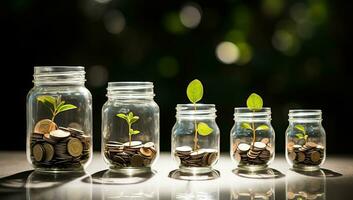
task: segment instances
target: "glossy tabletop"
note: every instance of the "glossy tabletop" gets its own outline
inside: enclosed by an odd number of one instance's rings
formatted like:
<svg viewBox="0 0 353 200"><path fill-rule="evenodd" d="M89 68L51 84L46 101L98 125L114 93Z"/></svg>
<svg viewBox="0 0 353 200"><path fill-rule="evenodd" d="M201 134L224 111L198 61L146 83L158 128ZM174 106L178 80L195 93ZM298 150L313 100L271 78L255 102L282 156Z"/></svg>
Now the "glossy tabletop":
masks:
<svg viewBox="0 0 353 200"><path fill-rule="evenodd" d="M156 172L145 176L133 177L122 177L114 175L108 170L99 153L95 153L94 157L85 174L44 174L34 172L26 160L25 152L0 152L0 199L116 199L200 199L204 200L213 199L334 199L353 199L353 157L329 155L321 171L314 173L300 173L291 171L283 155L277 155L274 163L270 166L276 174L276 178L244 178L233 173L234 165L230 159L229 154L223 154L215 168L220 172L220 177L214 180L202 181L185 181L172 179L168 177L169 172L175 169L176 165L172 160L169 153L162 153L159 159L153 167Z"/></svg>

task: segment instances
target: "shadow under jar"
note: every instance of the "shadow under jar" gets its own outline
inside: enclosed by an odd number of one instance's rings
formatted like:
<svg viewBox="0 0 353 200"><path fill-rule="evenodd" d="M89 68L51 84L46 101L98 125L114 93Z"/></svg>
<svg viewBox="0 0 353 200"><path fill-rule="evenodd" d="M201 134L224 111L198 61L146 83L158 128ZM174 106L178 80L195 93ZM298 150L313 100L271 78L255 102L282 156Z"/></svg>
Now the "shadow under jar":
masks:
<svg viewBox="0 0 353 200"><path fill-rule="evenodd" d="M159 155L159 108L154 99L153 82L109 82L107 90L108 101L103 105L102 112L102 153L105 161L111 169L117 172L137 173L151 171L151 166Z"/></svg>
<svg viewBox="0 0 353 200"><path fill-rule="evenodd" d="M46 67L34 67L34 86L29 92L27 96L27 159L36 170L60 172L61 171L68 171L83 170L88 164L91 159L92 151L92 98L90 92L84 87L85 79L85 74L84 67L45 66Z"/></svg>
<svg viewBox="0 0 353 200"><path fill-rule="evenodd" d="M211 172L213 169L212 167L216 164L219 158L220 140L220 132L215 120L216 116L215 104L178 104L176 108L177 112L176 117L177 120L172 130L172 156L179 166L179 169L183 172L190 172L194 174ZM197 126L200 122L208 125L207 126L212 129L212 132L206 135L202 135L196 132Z"/></svg>
<svg viewBox="0 0 353 200"><path fill-rule="evenodd" d="M286 158L289 165L295 169L307 171L319 170L325 159L326 155L326 134L324 129L321 123L322 121L322 114L321 110L289 110L289 125L286 131Z"/></svg>
<svg viewBox="0 0 353 200"><path fill-rule="evenodd" d="M252 111L247 108L235 108L234 119L235 123L232 129L230 134L231 148L230 152L232 160L236 163L239 169L251 171L261 170L267 168L269 164L273 161L275 154L275 133L272 127L271 122L271 108L263 108L257 111Z"/></svg>

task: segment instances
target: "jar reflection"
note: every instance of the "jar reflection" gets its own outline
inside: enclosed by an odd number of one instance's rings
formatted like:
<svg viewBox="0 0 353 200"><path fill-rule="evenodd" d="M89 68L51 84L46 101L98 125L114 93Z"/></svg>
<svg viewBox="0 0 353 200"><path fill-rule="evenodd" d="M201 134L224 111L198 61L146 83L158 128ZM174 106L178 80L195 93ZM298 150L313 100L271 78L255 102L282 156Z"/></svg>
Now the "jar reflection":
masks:
<svg viewBox="0 0 353 200"><path fill-rule="evenodd" d="M49 199L68 199L87 200L92 199L92 184L91 177L86 175L85 173L61 173L59 174L38 172L34 171L28 176L26 184L26 199L42 200ZM85 177L86 182L84 183L80 181Z"/></svg>
<svg viewBox="0 0 353 200"><path fill-rule="evenodd" d="M317 200L321 200L326 199L326 178L325 173L321 170L310 173L299 173L291 171L287 174L286 181L286 199L291 200L308 199Z"/></svg>
<svg viewBox="0 0 353 200"><path fill-rule="evenodd" d="M220 199L219 188L219 181L220 180L216 179L215 180L207 181L201 181L183 182L185 181L179 182L179 181L174 184L172 192L172 198L170 199L177 200L199 199L212 200L218 200Z"/></svg>
<svg viewBox="0 0 353 200"><path fill-rule="evenodd" d="M146 174L142 174L139 177L138 174L135 174L129 178L130 177L121 177L122 174L116 173L111 170L107 170L102 176L102 181L101 199L105 200L116 199L128 200L130 199L137 200L141 199L152 200L159 200L159 192L157 178L154 173Z"/></svg>
<svg viewBox="0 0 353 200"><path fill-rule="evenodd" d="M242 179L237 181L232 184L231 193L231 200L242 200L255 199L274 200L275 198L275 183L273 179L266 180L252 179L246 179L242 178Z"/></svg>

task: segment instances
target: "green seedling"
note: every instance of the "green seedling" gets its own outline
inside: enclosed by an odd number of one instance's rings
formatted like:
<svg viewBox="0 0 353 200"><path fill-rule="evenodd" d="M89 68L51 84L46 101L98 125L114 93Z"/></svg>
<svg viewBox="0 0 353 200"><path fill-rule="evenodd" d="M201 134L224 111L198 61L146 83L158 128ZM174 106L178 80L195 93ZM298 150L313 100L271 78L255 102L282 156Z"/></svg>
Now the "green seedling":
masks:
<svg viewBox="0 0 353 200"><path fill-rule="evenodd" d="M196 103L202 99L203 95L203 86L201 82L198 80L196 79L189 83L189 84L187 88L187 96L190 101L194 106L194 110L196 111L197 110ZM195 118L194 124L195 128L194 139L194 148L193 148L195 151L199 149L200 148L198 144L198 134L202 136L206 136L212 133L213 131L213 129L206 124L207 123L201 122L197 123L196 119Z"/></svg>
<svg viewBox="0 0 353 200"><path fill-rule="evenodd" d="M297 124L296 126L295 124L295 129L296 129L300 132L296 134L296 137L299 139L304 139L306 143L308 136L308 135L306 131L304 126L302 125Z"/></svg>
<svg viewBox="0 0 353 200"><path fill-rule="evenodd" d="M125 120L126 121L128 125L129 141L129 145L131 145L132 135L135 135L141 133L139 132L141 131L132 129L132 124L136 122L139 118L139 116L134 116L133 112L129 112L128 114L120 113L116 115L118 117Z"/></svg>
<svg viewBox="0 0 353 200"><path fill-rule="evenodd" d="M51 121L54 122L55 118L59 113L78 108L74 105L70 104L66 104L64 100L63 102L61 99L61 95L56 98L52 96L39 96L38 98L37 96L37 101L42 103L51 111L52 115Z"/></svg>
<svg viewBox="0 0 353 200"><path fill-rule="evenodd" d="M247 102L247 108L252 111L255 112L261 110L263 106L263 101L261 97L255 93L253 93L248 97ZM243 122L241 125L242 128L251 130L253 134L253 137L252 144L254 144L256 140L256 131L267 130L271 129L267 125L263 124L256 127L255 126L254 122L251 123Z"/></svg>

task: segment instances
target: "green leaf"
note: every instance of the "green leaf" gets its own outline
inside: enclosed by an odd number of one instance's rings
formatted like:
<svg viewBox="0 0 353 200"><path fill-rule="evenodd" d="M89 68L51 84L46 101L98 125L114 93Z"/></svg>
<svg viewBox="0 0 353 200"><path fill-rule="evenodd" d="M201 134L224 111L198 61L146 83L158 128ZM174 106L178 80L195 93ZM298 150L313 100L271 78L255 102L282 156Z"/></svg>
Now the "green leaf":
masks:
<svg viewBox="0 0 353 200"><path fill-rule="evenodd" d="M300 133L295 135L297 136L296 137L300 139L304 138L304 135Z"/></svg>
<svg viewBox="0 0 353 200"><path fill-rule="evenodd" d="M247 101L247 105L248 109L254 111L261 110L263 106L263 101L261 97L255 93L253 93L248 97Z"/></svg>
<svg viewBox="0 0 353 200"><path fill-rule="evenodd" d="M203 136L206 136L212 133L213 131L213 129L209 127L206 123L200 122L199 124L198 122L197 129L198 133Z"/></svg>
<svg viewBox="0 0 353 200"><path fill-rule="evenodd" d="M295 125L295 128L299 130L304 133L305 133L305 127L302 125L299 124Z"/></svg>
<svg viewBox="0 0 353 200"><path fill-rule="evenodd" d="M308 136L309 135L304 135L304 139L307 140Z"/></svg>
<svg viewBox="0 0 353 200"><path fill-rule="evenodd" d="M191 103L192 102L194 104L202 99L203 95L203 86L201 82L197 79L196 79L189 83L189 84L187 88L187 96Z"/></svg>
<svg viewBox="0 0 353 200"><path fill-rule="evenodd" d="M269 130L269 127L266 125L261 125L257 127L256 130L256 131L263 130Z"/></svg>
<svg viewBox="0 0 353 200"><path fill-rule="evenodd" d="M130 121L131 124L135 123L139 118L138 116L133 116L133 117Z"/></svg>
<svg viewBox="0 0 353 200"><path fill-rule="evenodd" d="M125 114L121 113L117 114L116 116L125 120L127 120L127 116Z"/></svg>
<svg viewBox="0 0 353 200"><path fill-rule="evenodd" d="M129 111L128 116L129 121L133 118L133 114L134 113L130 112Z"/></svg>
<svg viewBox="0 0 353 200"><path fill-rule="evenodd" d="M139 134L140 132L141 131L137 130L130 129L130 134L135 135L135 134Z"/></svg>
<svg viewBox="0 0 353 200"><path fill-rule="evenodd" d="M242 128L244 129L248 129L252 130L252 128L250 124L245 122L244 121L241 125Z"/></svg>
<svg viewBox="0 0 353 200"><path fill-rule="evenodd" d="M38 101L42 103L48 103L52 105L54 108L56 105L56 99L54 97L50 96L38 96L37 98L37 102Z"/></svg>
<svg viewBox="0 0 353 200"><path fill-rule="evenodd" d="M68 110L74 109L78 108L77 107L71 104L66 104L64 105L63 105L59 107L58 107L56 112L57 114Z"/></svg>

